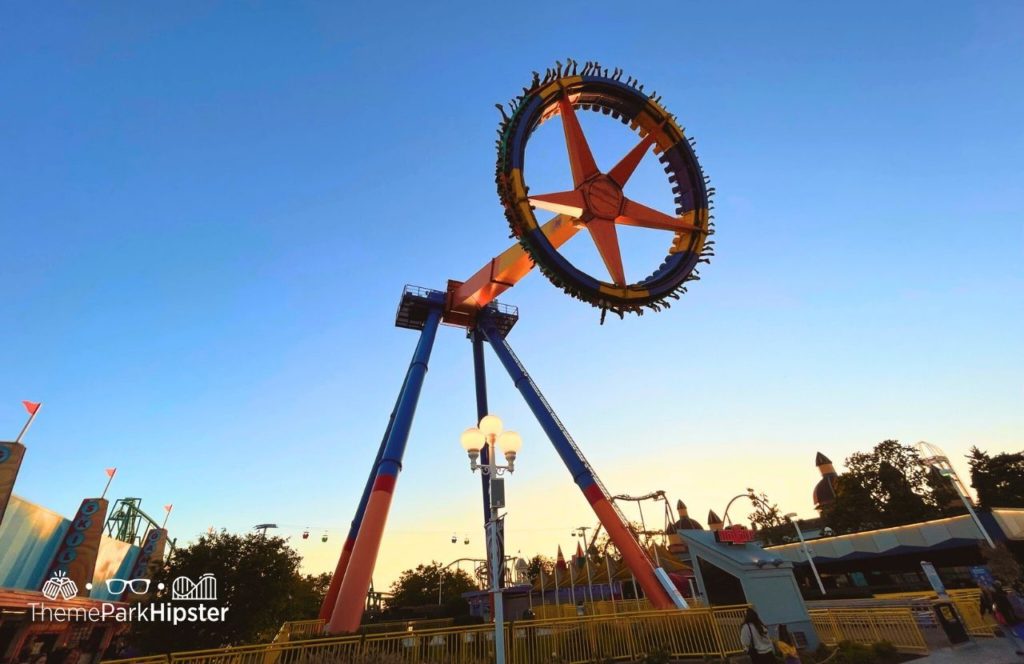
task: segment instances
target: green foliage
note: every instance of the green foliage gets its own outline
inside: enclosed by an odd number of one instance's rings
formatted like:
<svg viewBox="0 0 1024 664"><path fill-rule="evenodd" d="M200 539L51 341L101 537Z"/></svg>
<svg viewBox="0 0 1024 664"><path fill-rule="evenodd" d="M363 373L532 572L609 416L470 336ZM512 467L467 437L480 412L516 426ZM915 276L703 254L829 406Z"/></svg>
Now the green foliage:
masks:
<svg viewBox="0 0 1024 664"><path fill-rule="evenodd" d="M748 515L748 519L758 532L761 541L767 544L774 544L781 543L785 534L794 530L787 522L777 504L770 502L766 493L762 492L753 499L754 511Z"/></svg>
<svg viewBox="0 0 1024 664"><path fill-rule="evenodd" d="M928 484L934 506L940 511L943 516L950 516L966 513L966 509L951 479L942 475L937 468L932 468L928 475Z"/></svg>
<svg viewBox="0 0 1024 664"><path fill-rule="evenodd" d="M326 572L317 575L304 575L292 593L292 600L293 612L287 620L304 620L317 618L332 577L332 573Z"/></svg>
<svg viewBox="0 0 1024 664"><path fill-rule="evenodd" d="M1024 581L1024 575L1020 564L1004 542L997 542L995 550L986 545L979 547L986 565L994 577L1008 585L1013 585Z"/></svg>
<svg viewBox="0 0 1024 664"><path fill-rule="evenodd" d="M667 648L662 646L645 655L640 664L668 664L671 660L671 654Z"/></svg>
<svg viewBox="0 0 1024 664"><path fill-rule="evenodd" d="M392 595L387 601L389 611L439 605L443 606L441 613L452 616L464 613L469 609L461 594L478 588L470 575L462 570L452 569L443 570L440 562L432 562L427 565L420 564L414 569L405 570L389 589ZM439 602L439 588L441 601Z"/></svg>
<svg viewBox="0 0 1024 664"><path fill-rule="evenodd" d="M541 570L543 570L543 574L545 578L551 578L555 563L554 559L549 557L537 554L529 560L527 574L531 583L539 580L541 575Z"/></svg>
<svg viewBox="0 0 1024 664"><path fill-rule="evenodd" d="M899 653L891 643L884 641L868 645L847 641L842 641L833 649L823 645L814 653L802 653L802 661L811 662L829 662L829 664L896 664L907 660L907 657Z"/></svg>
<svg viewBox="0 0 1024 664"><path fill-rule="evenodd" d="M1024 507L1024 453L1002 453L992 456L973 446L968 459L971 475L971 486L976 490L981 506L988 508L1001 507Z"/></svg>
<svg viewBox="0 0 1024 664"><path fill-rule="evenodd" d="M875 656L879 661L883 661L899 659L900 655L896 648L891 642L886 641L883 641L872 644L872 650Z"/></svg>
<svg viewBox="0 0 1024 664"><path fill-rule="evenodd" d="M132 622L128 640L145 653L163 653L270 641L285 621L316 617L330 577L328 573L317 577L299 574L301 558L282 538L255 534L239 535L222 532L202 535L197 542L177 550L165 566L153 576L152 588L163 582L165 588L146 599L144 603L171 602L172 581L181 575L197 581L205 573L212 573L217 581L217 600L207 604L228 609L223 622L187 622L174 625L169 622Z"/></svg>
<svg viewBox="0 0 1024 664"><path fill-rule="evenodd" d="M893 440L886 440L875 446L870 452L853 454L844 462L848 470L836 479L836 500L824 510L823 515L830 526L838 532L849 532L902 525L941 517L951 512L949 487L939 483L929 470L922 465L915 449Z"/></svg>

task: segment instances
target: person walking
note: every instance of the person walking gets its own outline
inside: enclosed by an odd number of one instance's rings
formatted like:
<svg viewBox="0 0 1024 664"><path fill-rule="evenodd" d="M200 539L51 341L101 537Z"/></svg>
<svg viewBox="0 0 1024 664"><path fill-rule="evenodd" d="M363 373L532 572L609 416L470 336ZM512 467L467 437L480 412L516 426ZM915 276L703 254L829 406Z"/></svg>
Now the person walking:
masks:
<svg viewBox="0 0 1024 664"><path fill-rule="evenodd" d="M748 608L745 615L740 631L740 638L741 644L750 657L752 664L775 664L774 647L767 628L753 608Z"/></svg>
<svg viewBox="0 0 1024 664"><path fill-rule="evenodd" d="M1024 657L1024 625L1021 617L1017 615L1014 608L1001 583L997 580L994 585L992 596L993 602L992 607L995 618L1014 646L1016 654Z"/></svg>
<svg viewBox="0 0 1024 664"><path fill-rule="evenodd" d="M783 658L785 664L799 664L801 662L795 640L789 631L787 625L779 625L778 638L776 645Z"/></svg>

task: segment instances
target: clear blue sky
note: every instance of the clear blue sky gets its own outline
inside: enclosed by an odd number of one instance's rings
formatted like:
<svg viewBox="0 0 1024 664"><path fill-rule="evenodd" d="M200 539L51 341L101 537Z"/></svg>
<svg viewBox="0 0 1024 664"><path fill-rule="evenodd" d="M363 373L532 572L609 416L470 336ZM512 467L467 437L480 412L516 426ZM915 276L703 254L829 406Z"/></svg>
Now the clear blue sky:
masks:
<svg viewBox="0 0 1024 664"><path fill-rule="evenodd" d="M391 324L405 282L434 287L467 276L510 242L493 186L495 108L529 82L531 72L567 56L621 67L657 92L697 140L701 160L717 188L718 256L683 301L665 313L597 326L597 311L568 298L533 274L505 298L521 307L522 320L510 339L613 492L669 491L702 516L748 485L765 490L785 508L810 516L816 450L840 460L887 437L935 442L957 457L973 444L995 451L1022 447L1022 220L1024 216L1024 6L1017 2L804 4L592 3L480 4L180 4L169 6L19 3L0 9L0 246L3 250L0 349L0 426L13 438L22 422L21 398L44 401L16 493L65 513L102 488L104 466L119 466L112 494L141 496L153 514L172 501L174 533L186 540L211 525L242 531L263 520L315 529L301 549L313 570L332 566L416 338ZM457 434L474 420L469 346L454 329L439 337L398 490L377 584L418 561L482 552L478 483L466 470ZM509 483L511 547L529 553L569 546L569 528L594 521L538 427L492 360L492 408L525 437L520 469ZM451 531L471 534L471 547L449 545ZM614 159L613 136L594 150Z"/></svg>

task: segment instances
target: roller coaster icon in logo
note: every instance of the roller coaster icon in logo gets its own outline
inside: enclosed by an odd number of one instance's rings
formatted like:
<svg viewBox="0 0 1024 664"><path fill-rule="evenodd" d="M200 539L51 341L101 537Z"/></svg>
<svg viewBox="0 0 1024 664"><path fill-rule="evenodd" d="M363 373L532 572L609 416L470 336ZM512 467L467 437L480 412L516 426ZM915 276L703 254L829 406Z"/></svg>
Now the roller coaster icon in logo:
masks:
<svg viewBox="0 0 1024 664"><path fill-rule="evenodd" d="M206 573L194 582L188 576L179 576L172 582L172 600L193 601L215 601L217 597L217 587L216 580L212 573Z"/></svg>
<svg viewBox="0 0 1024 664"><path fill-rule="evenodd" d="M52 577L45 582L41 591L44 597L52 601L60 598L68 601L78 595L78 588L75 582L67 576L65 571L59 569L54 572Z"/></svg>

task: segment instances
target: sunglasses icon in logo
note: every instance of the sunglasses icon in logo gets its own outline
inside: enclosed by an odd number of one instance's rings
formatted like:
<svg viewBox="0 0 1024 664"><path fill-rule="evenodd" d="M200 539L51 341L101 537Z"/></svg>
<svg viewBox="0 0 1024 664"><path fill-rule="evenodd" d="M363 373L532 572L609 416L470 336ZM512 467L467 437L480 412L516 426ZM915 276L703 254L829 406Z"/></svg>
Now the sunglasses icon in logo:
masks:
<svg viewBox="0 0 1024 664"><path fill-rule="evenodd" d="M105 581L108 592L114 595L119 595L125 592L126 589L130 589L134 594L142 595L148 592L150 585L150 579L139 578L128 580L113 578Z"/></svg>

